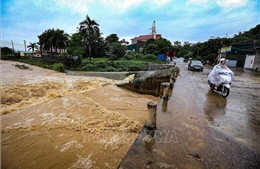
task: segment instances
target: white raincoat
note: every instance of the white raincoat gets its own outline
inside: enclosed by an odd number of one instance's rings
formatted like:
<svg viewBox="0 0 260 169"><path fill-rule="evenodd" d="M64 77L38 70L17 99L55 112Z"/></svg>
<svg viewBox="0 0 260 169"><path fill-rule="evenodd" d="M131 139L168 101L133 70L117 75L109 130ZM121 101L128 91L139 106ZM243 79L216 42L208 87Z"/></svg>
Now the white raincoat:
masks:
<svg viewBox="0 0 260 169"><path fill-rule="evenodd" d="M232 70L231 70L225 65L217 64L219 65L215 65L213 69L208 76L208 79L211 83L217 85L215 86L219 86L222 83L230 83L232 78L233 78L234 74Z"/></svg>

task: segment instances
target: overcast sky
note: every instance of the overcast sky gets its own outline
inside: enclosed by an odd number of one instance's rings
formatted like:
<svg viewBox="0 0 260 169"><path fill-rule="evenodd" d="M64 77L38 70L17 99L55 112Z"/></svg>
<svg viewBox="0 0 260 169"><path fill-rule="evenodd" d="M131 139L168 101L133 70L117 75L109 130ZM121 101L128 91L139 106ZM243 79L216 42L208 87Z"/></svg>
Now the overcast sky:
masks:
<svg viewBox="0 0 260 169"><path fill-rule="evenodd" d="M11 42L12 39L15 50L24 50L24 39L27 45L31 42L38 42L38 36L48 29L60 29L69 34L76 33L79 23L85 19L87 15L98 23L103 37L113 34L117 34L120 40L125 39L130 42L131 39L137 36L150 34L153 21L156 21L156 32L172 42L176 41L193 43L206 41L212 37L231 37L239 32L247 31L259 24L260 19L259 14L260 9L259 4L259 0L1 0L2 20L1 46L5 46L12 47Z"/></svg>

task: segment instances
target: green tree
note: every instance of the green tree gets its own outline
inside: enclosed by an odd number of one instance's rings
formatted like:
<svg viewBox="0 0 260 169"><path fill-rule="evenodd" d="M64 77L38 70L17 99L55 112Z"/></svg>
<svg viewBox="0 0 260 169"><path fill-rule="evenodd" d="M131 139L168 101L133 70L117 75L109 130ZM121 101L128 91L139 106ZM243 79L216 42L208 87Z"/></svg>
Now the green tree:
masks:
<svg viewBox="0 0 260 169"><path fill-rule="evenodd" d="M185 57L185 56L188 57L192 57L192 44L188 42L184 42L182 46L179 46L179 49L178 56Z"/></svg>
<svg viewBox="0 0 260 169"><path fill-rule="evenodd" d="M144 51L142 51L146 54L153 54L157 56L159 54L165 54L169 51L175 50L174 49L171 43L171 42L164 38L159 38L161 39L150 39L146 41L144 47Z"/></svg>
<svg viewBox="0 0 260 169"><path fill-rule="evenodd" d="M155 41L159 49L157 50L159 50L159 54L166 54L168 52L173 50L173 47L170 41L164 38L159 38L161 39L158 39Z"/></svg>
<svg viewBox="0 0 260 169"><path fill-rule="evenodd" d="M126 47L125 46L120 44L121 43L112 43L114 44L110 45L109 50L110 51L106 52L107 57L112 60L115 60L121 58L125 55L126 51Z"/></svg>
<svg viewBox="0 0 260 169"><path fill-rule="evenodd" d="M105 54L108 49L107 44L105 42L104 38L100 36L94 43L93 47L94 47L92 54L93 54L93 57L103 57L107 54Z"/></svg>
<svg viewBox="0 0 260 169"><path fill-rule="evenodd" d="M181 42L177 41L176 41L172 44L174 44L174 46L180 47L181 46Z"/></svg>
<svg viewBox="0 0 260 169"><path fill-rule="evenodd" d="M70 54L76 55L78 56L82 56L83 52L84 54L83 44L81 40L82 39L80 33L76 33L72 34L68 41L68 47L66 49L69 55Z"/></svg>
<svg viewBox="0 0 260 169"><path fill-rule="evenodd" d="M45 50L50 52L53 53L53 48L56 53L57 53L57 49L60 49L60 52L64 52L67 46L68 41L69 37L69 35L62 30L58 29L55 30L53 27L53 29L49 29L44 31L41 35L38 36L39 40L39 43L41 51L43 50L41 49L45 49Z"/></svg>
<svg viewBox="0 0 260 169"><path fill-rule="evenodd" d="M145 45L144 49L144 53L147 54L152 54L157 56L159 53L158 47L157 44L151 43L149 43Z"/></svg>
<svg viewBox="0 0 260 169"><path fill-rule="evenodd" d="M55 41L53 41L53 45L55 48L55 52L57 52L57 48L58 50L59 48L61 53L63 51L64 53L67 46L68 42L70 36L66 33L65 34L64 30L56 29L54 32L54 34L52 36L53 39L55 39Z"/></svg>
<svg viewBox="0 0 260 169"><path fill-rule="evenodd" d="M125 44L128 45L130 43L124 39L123 39L121 40L120 41L121 44Z"/></svg>
<svg viewBox="0 0 260 169"><path fill-rule="evenodd" d="M1 51L1 55L13 54L15 52L10 48L6 47L2 47L0 49Z"/></svg>
<svg viewBox="0 0 260 169"><path fill-rule="evenodd" d="M81 34L83 38L84 47L85 45L87 50L88 47L89 54L89 58L91 63L91 48L95 41L96 42L100 36L99 24L94 20L90 20L92 19L87 15L85 20L84 20L81 22L80 23L79 31Z"/></svg>
<svg viewBox="0 0 260 169"><path fill-rule="evenodd" d="M105 42L108 44L118 43L119 41L119 36L118 38L117 34L111 34L105 38Z"/></svg>
<svg viewBox="0 0 260 169"><path fill-rule="evenodd" d="M249 37L250 35L253 39L257 39L260 40L260 24L258 25L254 28L253 28L248 31Z"/></svg>
<svg viewBox="0 0 260 169"><path fill-rule="evenodd" d="M39 40L40 48L44 49L44 50L52 52L52 48L51 37L53 33L54 32L50 29L46 30L42 33L42 34L38 36Z"/></svg>

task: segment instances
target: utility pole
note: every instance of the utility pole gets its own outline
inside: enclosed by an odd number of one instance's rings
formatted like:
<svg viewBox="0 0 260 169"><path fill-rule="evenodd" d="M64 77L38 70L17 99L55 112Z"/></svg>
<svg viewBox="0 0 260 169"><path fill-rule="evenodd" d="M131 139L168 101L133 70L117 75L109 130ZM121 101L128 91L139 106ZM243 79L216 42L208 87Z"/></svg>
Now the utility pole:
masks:
<svg viewBox="0 0 260 169"><path fill-rule="evenodd" d="M14 49L13 40L11 40L12 47L13 51L13 56L14 54Z"/></svg>
<svg viewBox="0 0 260 169"><path fill-rule="evenodd" d="M26 52L26 40L24 40L24 44L25 50Z"/></svg>

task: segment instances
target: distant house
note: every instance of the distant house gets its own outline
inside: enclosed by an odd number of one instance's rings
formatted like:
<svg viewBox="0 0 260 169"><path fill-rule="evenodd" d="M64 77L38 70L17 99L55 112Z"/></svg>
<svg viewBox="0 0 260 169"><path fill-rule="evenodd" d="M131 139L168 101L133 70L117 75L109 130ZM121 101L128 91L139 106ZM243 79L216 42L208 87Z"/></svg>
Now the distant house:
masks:
<svg viewBox="0 0 260 169"><path fill-rule="evenodd" d="M39 50L34 51L36 52L35 57L42 57L47 56L47 51L46 50L42 50L42 53L41 50L37 49Z"/></svg>
<svg viewBox="0 0 260 169"><path fill-rule="evenodd" d="M260 40L256 40L250 39L252 40L248 40L241 42L233 43L232 46L231 54L233 50L233 55L237 61L241 60L241 64L242 63L239 67L241 67L258 71L260 71Z"/></svg>
<svg viewBox="0 0 260 169"><path fill-rule="evenodd" d="M21 57L25 56L32 57L34 53L31 51L19 51L20 56L23 56Z"/></svg>
<svg viewBox="0 0 260 169"><path fill-rule="evenodd" d="M256 54L253 67L252 69L257 71L260 72L260 46L257 46L256 49Z"/></svg>
<svg viewBox="0 0 260 169"><path fill-rule="evenodd" d="M132 51L141 52L143 51L143 47L145 43L148 39L154 39L152 38L159 39L161 38L161 34L156 34L155 36L151 34L149 35L141 35L137 37L131 39L131 44L127 46L127 49Z"/></svg>
<svg viewBox="0 0 260 169"><path fill-rule="evenodd" d="M47 53L45 49L44 51L43 49L42 54L40 50L35 50L34 52L30 51L19 51L20 56L23 57L25 56L30 57L38 57L47 56Z"/></svg>

